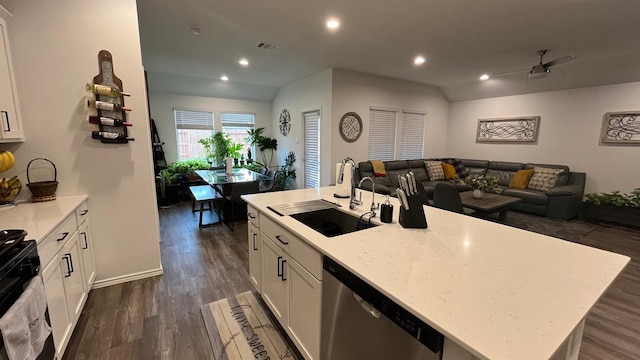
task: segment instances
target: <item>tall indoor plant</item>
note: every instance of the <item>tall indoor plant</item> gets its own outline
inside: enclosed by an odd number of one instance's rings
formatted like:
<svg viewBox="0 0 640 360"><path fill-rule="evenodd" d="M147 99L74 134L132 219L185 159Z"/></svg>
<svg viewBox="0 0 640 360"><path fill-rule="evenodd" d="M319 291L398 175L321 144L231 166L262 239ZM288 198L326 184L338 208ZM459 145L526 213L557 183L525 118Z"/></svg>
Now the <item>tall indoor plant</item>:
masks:
<svg viewBox="0 0 640 360"><path fill-rule="evenodd" d="M256 145L260 152L262 163L268 168L270 168L273 158L273 154L277 149L277 140L263 135L265 128L261 127L259 128L251 129L247 131L247 136L245 140L249 145Z"/></svg>
<svg viewBox="0 0 640 360"><path fill-rule="evenodd" d="M209 137L198 140L199 143L203 145L207 159L211 160L216 165L223 165L226 158L228 157L239 158L242 145L234 143L232 139L226 134L222 132L216 132L215 134Z"/></svg>

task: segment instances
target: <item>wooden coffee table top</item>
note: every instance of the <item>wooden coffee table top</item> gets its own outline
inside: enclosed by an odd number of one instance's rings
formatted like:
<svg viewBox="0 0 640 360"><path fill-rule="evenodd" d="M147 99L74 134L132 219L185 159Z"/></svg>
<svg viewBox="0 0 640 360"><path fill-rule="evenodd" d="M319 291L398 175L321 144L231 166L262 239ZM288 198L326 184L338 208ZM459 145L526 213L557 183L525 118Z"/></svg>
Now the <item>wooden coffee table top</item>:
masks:
<svg viewBox="0 0 640 360"><path fill-rule="evenodd" d="M496 211L522 201L520 198L485 192L481 199L477 199L473 197L473 191L460 192L460 196L463 206L476 210L487 212Z"/></svg>

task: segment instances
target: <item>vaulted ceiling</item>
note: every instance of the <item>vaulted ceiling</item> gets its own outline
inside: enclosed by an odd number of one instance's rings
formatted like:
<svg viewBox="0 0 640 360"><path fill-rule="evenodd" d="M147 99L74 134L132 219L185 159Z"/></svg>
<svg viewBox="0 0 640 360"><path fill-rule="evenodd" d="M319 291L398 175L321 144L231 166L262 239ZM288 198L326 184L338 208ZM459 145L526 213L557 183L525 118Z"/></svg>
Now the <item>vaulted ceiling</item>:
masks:
<svg viewBox="0 0 640 360"><path fill-rule="evenodd" d="M449 100L454 101L628 82L640 80L640 1L636 0L409 0L387 1L355 0L282 0L266 1L244 0L137 0L144 67L149 73L149 87L154 91L200 96L271 101L281 86L330 68L340 68L438 86ZM567 55L576 55L576 60L555 66L545 79L528 79L527 71L540 60L535 51L540 49L550 49L543 62ZM324 24L329 17L339 18L341 26L332 32ZM261 42L277 45L277 49L267 50L256 47ZM412 61L419 54L427 59L423 65L415 66ZM482 73L492 74L492 78L486 81L477 80ZM249 67L238 65L239 58L248 58ZM219 80L222 75L227 75L230 81ZM195 35L190 28L199 28L199 34Z"/></svg>

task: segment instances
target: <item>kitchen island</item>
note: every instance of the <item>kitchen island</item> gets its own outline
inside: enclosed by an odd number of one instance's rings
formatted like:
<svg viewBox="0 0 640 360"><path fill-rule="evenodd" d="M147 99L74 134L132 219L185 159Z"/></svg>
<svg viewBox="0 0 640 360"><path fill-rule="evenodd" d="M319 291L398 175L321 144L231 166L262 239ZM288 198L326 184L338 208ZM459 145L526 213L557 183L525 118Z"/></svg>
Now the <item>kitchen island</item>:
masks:
<svg viewBox="0 0 640 360"><path fill-rule="evenodd" d="M628 262L628 257L507 226L430 207L424 207L429 229L404 229L398 223L399 204L396 199L391 199L394 209L393 222L368 229L333 237L326 237L289 216L280 216L267 207L275 205L322 199L341 204L340 210L359 216L368 211L372 193L363 192L362 205L350 212L348 199L333 198L334 187L320 188L242 196L248 202L250 215L249 244L256 250L264 243L261 259L251 258L250 265L256 267L255 261L262 260L261 269L265 270L265 255L275 239L268 240L274 226L303 243L290 248L291 259L285 254L279 257L283 274L285 266L280 257L287 259L293 275L297 272L304 275L304 263L310 263L306 273L313 275L309 287L319 297L322 280L313 251L320 255L328 256L445 336L443 359L577 359L585 316ZM301 339L305 336L313 342L320 330L309 335L310 329L298 330L282 324L306 358L317 358L319 352L316 344L306 345ZM254 283L273 312L275 302L270 297L267 275L253 269ZM319 308L311 306L309 323L319 327ZM288 311L293 314L296 308L293 303ZM279 321L287 316L275 314ZM286 301L293 302L291 294Z"/></svg>

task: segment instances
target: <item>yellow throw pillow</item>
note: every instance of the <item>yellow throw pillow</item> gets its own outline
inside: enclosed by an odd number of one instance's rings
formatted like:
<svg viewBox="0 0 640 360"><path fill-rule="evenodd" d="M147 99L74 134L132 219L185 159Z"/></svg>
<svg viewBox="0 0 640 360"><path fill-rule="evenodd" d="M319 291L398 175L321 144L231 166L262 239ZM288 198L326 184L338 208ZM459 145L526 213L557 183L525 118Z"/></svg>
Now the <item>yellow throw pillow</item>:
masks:
<svg viewBox="0 0 640 360"><path fill-rule="evenodd" d="M457 174L454 166L450 164L442 163L442 167L445 175L445 179L459 179L459 177Z"/></svg>
<svg viewBox="0 0 640 360"><path fill-rule="evenodd" d="M534 173L534 169L529 169L525 170L518 170L512 179L509 185L509 188L526 189L528 185L530 180Z"/></svg>

